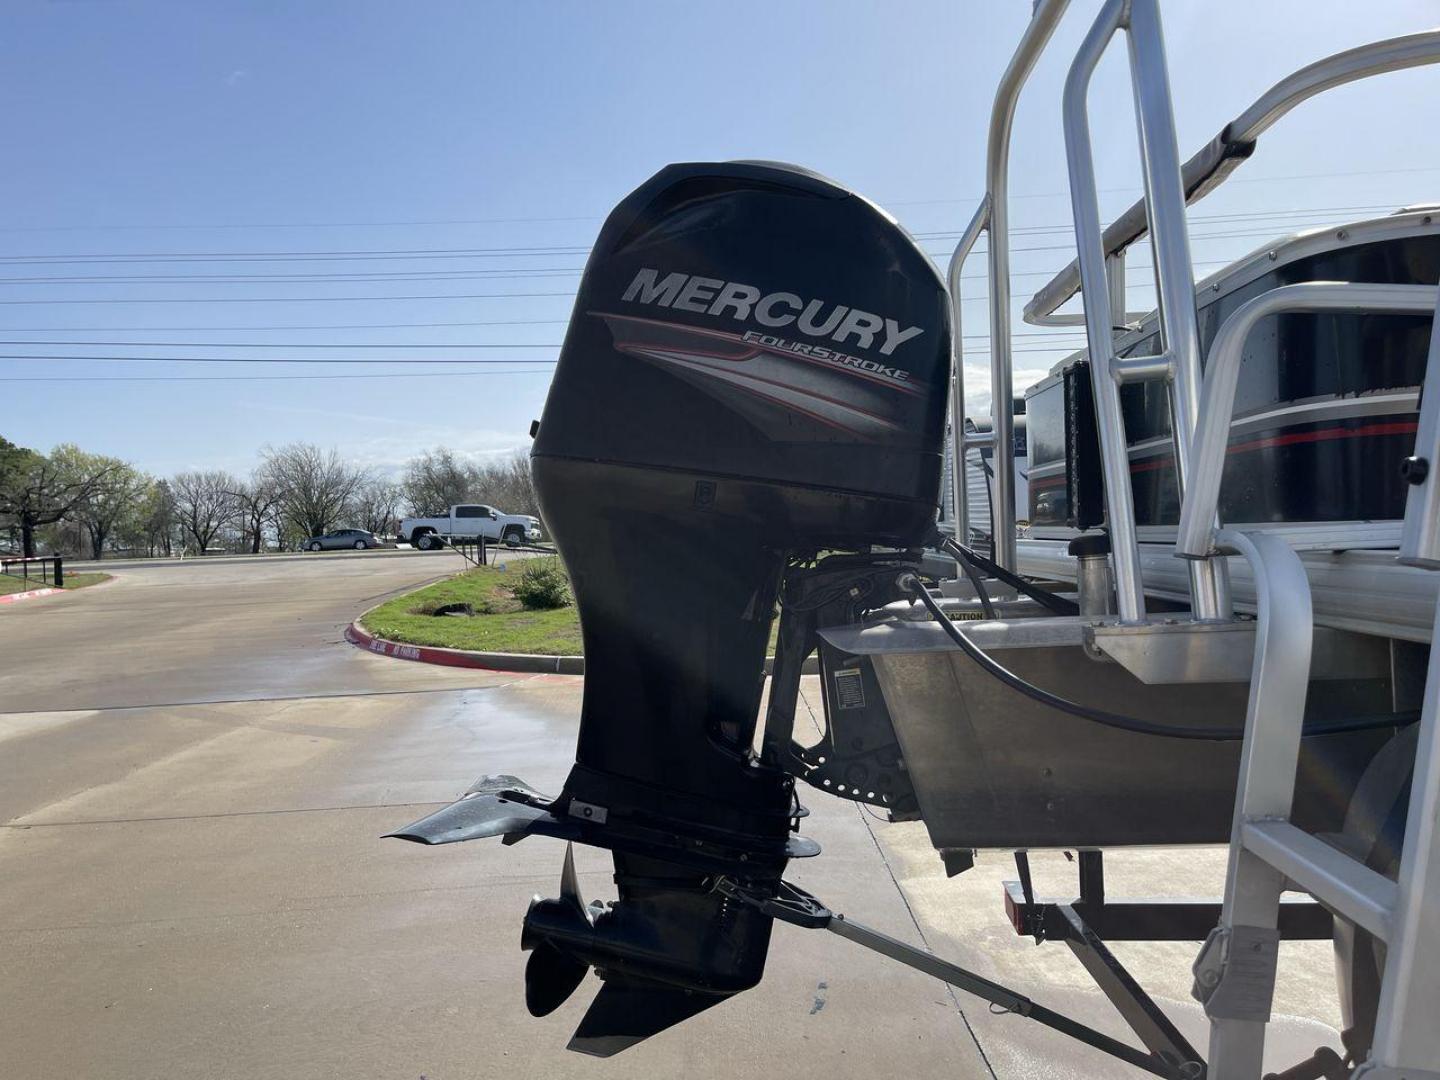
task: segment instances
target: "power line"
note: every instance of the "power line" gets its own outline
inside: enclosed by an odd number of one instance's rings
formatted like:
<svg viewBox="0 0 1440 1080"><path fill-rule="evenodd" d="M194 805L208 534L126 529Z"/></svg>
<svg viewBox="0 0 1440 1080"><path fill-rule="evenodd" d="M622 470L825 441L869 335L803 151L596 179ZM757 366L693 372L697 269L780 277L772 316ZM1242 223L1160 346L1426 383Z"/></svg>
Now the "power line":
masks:
<svg viewBox="0 0 1440 1080"><path fill-rule="evenodd" d="M367 357L361 358L217 357L195 356L171 357L148 357L97 355L0 354L0 360L25 361L141 362L182 363L307 364L478 364L495 365L518 364L553 364L557 361L532 358L498 359L468 358L383 358Z"/></svg>
<svg viewBox="0 0 1440 1080"><path fill-rule="evenodd" d="M454 219L383 221L188 224L125 224L0 226L0 232L26 233L104 231L196 231L348 228L435 227L464 225L548 223L604 220L600 215L567 215L563 216L524 216ZM1228 184L1256 184L1289 182L1297 180L1350 178L1438 172L1440 166L1386 169L1230 178ZM980 195L957 198L879 201L881 206L953 205L979 205ZM1010 201L1069 197L1069 191L1043 193L1009 193ZM1133 186L1099 189L1103 193L1134 193Z"/></svg>
<svg viewBox="0 0 1440 1080"><path fill-rule="evenodd" d="M0 383L210 383L297 382L307 380L354 379L446 379L453 376L499 376L503 374L553 374L551 368L531 370L509 370L505 372L385 372L377 374L113 374L95 374L61 374L57 376L5 376L0 373Z"/></svg>
<svg viewBox="0 0 1440 1080"><path fill-rule="evenodd" d="M281 332L299 330L327 330L441 328L510 325L567 325L569 319L545 319L541 320L507 320L460 322L418 322L379 324L316 324L257 327L235 326L47 327L0 327L0 332L13 333L48 333L199 332ZM1083 330L1022 332L1013 334L1013 338L1046 338L1081 335ZM963 339L988 340L989 334L965 334ZM14 344L53 344L25 340ZM101 342L76 342L77 345L108 344ZM298 342L295 347L311 347ZM245 343L244 347L251 347L256 343ZM403 343L394 347L410 347Z"/></svg>
<svg viewBox="0 0 1440 1080"><path fill-rule="evenodd" d="M555 297L574 298L574 291L560 292L525 292L521 293L410 295L325 297L235 297L213 298L120 298L1 300L0 305L44 305L111 304L246 303L343 302L362 303L383 301L505 299L521 299Z"/></svg>
<svg viewBox="0 0 1440 1080"><path fill-rule="evenodd" d="M592 248L585 244L533 246L298 251L200 252L193 251L80 254L35 254L0 257L0 265L44 265L125 263L210 262L306 262L459 259L513 257L538 257L544 255L586 255ZM1276 220L1308 216L1377 211L1388 209L1390 204L1372 204L1237 212L1225 214L1190 216L1190 223L1233 223L1256 220ZM1054 225L1017 227L1009 231L1014 236L1072 231L1073 222ZM911 233L917 239L957 239L962 233L955 231L928 231Z"/></svg>
<svg viewBox="0 0 1440 1080"><path fill-rule="evenodd" d="M288 348L311 349L557 349L562 346L557 343L528 344L522 343L293 343L197 342L111 341L0 340L0 346L87 347L91 346L137 348L214 348L237 349L273 349Z"/></svg>
<svg viewBox="0 0 1440 1080"><path fill-rule="evenodd" d="M378 365L389 364L412 365L435 364L453 365L474 364L494 365L533 364L553 365L559 361L554 359L530 358L405 357L231 357L209 356L158 356L100 355L0 354L0 361L132 363L294 364L327 365L373 364ZM1012 348L1012 352L1019 354L1070 352L1083 347L1083 342L1064 342L1051 346L1033 344Z"/></svg>
<svg viewBox="0 0 1440 1080"><path fill-rule="evenodd" d="M76 327L0 328L0 332L17 333L82 333L161 332L280 332L297 330L385 329L436 328L523 325L565 325L569 319L539 319L535 320L502 320L455 322L413 322L378 324L316 324L263 326L151 326L129 327Z"/></svg>

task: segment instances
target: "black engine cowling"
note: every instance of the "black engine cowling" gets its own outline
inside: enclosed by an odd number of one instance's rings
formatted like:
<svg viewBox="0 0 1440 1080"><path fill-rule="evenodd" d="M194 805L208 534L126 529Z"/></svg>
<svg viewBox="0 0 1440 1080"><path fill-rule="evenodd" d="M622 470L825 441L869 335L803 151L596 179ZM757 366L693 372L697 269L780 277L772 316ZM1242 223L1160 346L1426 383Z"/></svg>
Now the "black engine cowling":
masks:
<svg viewBox="0 0 1440 1080"><path fill-rule="evenodd" d="M543 515L572 575L583 628L587 673L577 764L565 792L589 804L662 819L666 826L717 829L771 844L787 830L791 796L782 775L755 767L750 754L762 685L762 664L786 556L795 552L918 544L933 526L938 495L950 356L946 290L929 259L883 210L826 179L790 166L741 162L669 166L620 204L608 219L590 256L533 450L532 463Z"/></svg>
<svg viewBox="0 0 1440 1080"><path fill-rule="evenodd" d="M670 165L622 202L606 221L588 262L533 449L532 469L544 519L570 571L582 626L587 671L576 761L560 797L548 803L507 776L486 781L469 799L399 834L431 844L483 835L541 832L612 849L620 900L608 906L581 903L569 861L561 899L535 902L526 921L527 1001L538 1015L558 1007L592 966L607 979L571 1046L610 1054L759 981L769 940L770 916L727 900L713 885L720 876L763 888L778 883L787 859L819 848L791 834L797 812L792 778L753 751L770 632L787 564L820 551L916 547L934 530L951 355L946 289L928 258L883 210L828 180L788 165L737 163Z"/></svg>

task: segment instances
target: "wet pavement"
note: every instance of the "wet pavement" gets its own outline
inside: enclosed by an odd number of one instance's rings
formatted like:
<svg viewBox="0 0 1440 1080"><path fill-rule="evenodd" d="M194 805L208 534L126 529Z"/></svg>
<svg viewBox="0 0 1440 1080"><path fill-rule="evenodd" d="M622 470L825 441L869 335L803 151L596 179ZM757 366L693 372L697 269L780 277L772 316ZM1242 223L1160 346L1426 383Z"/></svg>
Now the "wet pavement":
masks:
<svg viewBox="0 0 1440 1080"><path fill-rule="evenodd" d="M387 595L459 568L445 559L380 557L128 568L111 584L0 610L0 1076L6 1079L449 1080L482 1077L894 1076L1027 1078L1141 1075L1016 1017L996 1015L934 981L825 933L778 926L762 985L608 1062L571 1054L563 1046L592 995L593 979L552 1016L535 1021L523 1009L519 921L532 894L555 894L563 848L547 839L428 848L378 838L458 795L482 772L512 772L542 790L557 790L571 760L582 682L578 677L489 673L432 667L367 654L343 642L344 625ZM974 872L947 881L920 825L888 825L853 805L812 791L804 830L825 846L821 857L794 865L793 880L867 924L1013 983L1039 1000L1124 1036L1123 1029L1065 948L1016 939L1002 916L999 881L1014 874L1005 855L987 856ZM1115 856L1116 886L1203 892L1215 888L1218 853L1170 852ZM1323 942L1285 952L1281 967L1306 975L1280 1009L1331 1022L1334 990L1322 977ZM1117 948L1146 984L1181 1002L1193 945ZM605 854L577 850L582 889L591 897L614 895ZM1059 855L1036 860L1043 890L1074 888ZM1284 1038L1308 1051L1329 1029L1295 1020ZM1181 1027L1200 1038L1197 1009L1181 1005Z"/></svg>

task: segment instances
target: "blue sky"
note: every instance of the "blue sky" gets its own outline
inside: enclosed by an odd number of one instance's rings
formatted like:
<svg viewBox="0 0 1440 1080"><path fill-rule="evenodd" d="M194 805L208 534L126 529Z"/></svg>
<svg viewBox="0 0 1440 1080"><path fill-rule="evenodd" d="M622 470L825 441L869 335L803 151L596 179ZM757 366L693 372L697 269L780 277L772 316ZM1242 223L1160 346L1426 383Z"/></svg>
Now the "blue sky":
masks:
<svg viewBox="0 0 1440 1080"><path fill-rule="evenodd" d="M611 205L668 161L747 157L795 161L830 175L891 209L913 232L957 232L982 192L984 139L993 89L1029 14L1030 2L599 3L135 2L8 4L0 14L0 138L0 341L185 343L183 347L0 344L0 354L52 357L0 360L0 435L42 449L70 440L163 474L201 466L247 471L261 445L302 439L335 446L381 470L439 443L479 456L525 446L528 422L539 414L583 254ZM1292 228L1440 198L1440 144L1427 136L1440 98L1440 70L1403 72L1324 96L1283 120L1226 188L1191 209L1199 274ZM1440 23L1440 4L1174 0L1163 5L1183 154L1189 154L1281 75L1331 51ZM1019 107L1012 169L1013 227L1041 231L1016 236L1017 302L1068 259L1070 215L1058 110L1065 68L1098 3L1077 0ZM1129 204L1139 187L1124 49L1111 47L1090 98L1105 214ZM361 355L395 364L163 363L156 356L352 358ZM1063 355L1058 342L1025 338L1019 387ZM414 361L428 357L531 361L469 374ZM968 282L966 334L984 335L983 280ZM239 380L231 376L399 373L418 377ZM446 259L392 254L499 248L512 254ZM976 337L971 402L988 401ZM1136 258L1134 301L1143 303L1146 256ZM316 344L393 344L393 349L305 349ZM182 254L213 260L137 261L115 257ZM333 252L387 252L387 257L318 260ZM287 260L212 261L243 254L290 255ZM470 299L393 299L436 295L502 294ZM145 359L55 360L64 355Z"/></svg>

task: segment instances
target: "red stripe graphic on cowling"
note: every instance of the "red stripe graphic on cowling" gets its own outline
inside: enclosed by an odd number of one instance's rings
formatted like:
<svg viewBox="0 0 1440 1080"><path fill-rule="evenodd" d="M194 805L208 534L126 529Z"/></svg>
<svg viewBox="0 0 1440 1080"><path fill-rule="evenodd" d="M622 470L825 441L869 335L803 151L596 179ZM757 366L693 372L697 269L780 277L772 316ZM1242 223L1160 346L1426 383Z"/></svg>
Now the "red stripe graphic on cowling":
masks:
<svg viewBox="0 0 1440 1080"><path fill-rule="evenodd" d="M826 402L843 409L866 417L889 428L898 428L897 424L885 417L840 399L831 397L812 390L804 389L783 381L769 378L749 371L733 369L723 369L725 375L732 378L740 378L768 384ZM616 345L623 351L653 358L666 359L697 358L703 360L698 370L714 370L711 366L703 363L706 354L697 354L631 345Z"/></svg>
<svg viewBox="0 0 1440 1080"><path fill-rule="evenodd" d="M861 417L882 428L896 431L899 425L852 404L783 382L734 368L717 368L700 356L693 357L677 350L664 350L617 343L617 348L629 354L673 364L708 375L728 386L806 416L822 424L858 437L864 437L865 433L831 416L824 415L784 397L747 383L758 383L776 387L791 394L825 403L845 412Z"/></svg>
<svg viewBox="0 0 1440 1080"><path fill-rule="evenodd" d="M917 397L923 391L908 383L899 383L860 369L746 341L742 335L662 320L600 311L590 311L586 314L598 317L654 326L717 339L742 347L746 351L744 356L732 356L725 354L710 354L722 359L743 362L763 353L782 358L804 362L830 370L839 370L853 377L860 378Z"/></svg>

